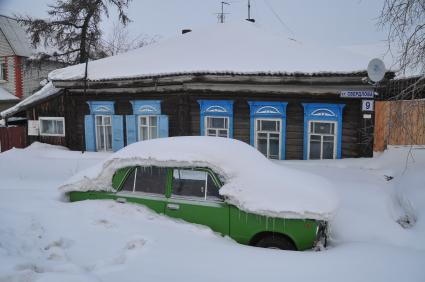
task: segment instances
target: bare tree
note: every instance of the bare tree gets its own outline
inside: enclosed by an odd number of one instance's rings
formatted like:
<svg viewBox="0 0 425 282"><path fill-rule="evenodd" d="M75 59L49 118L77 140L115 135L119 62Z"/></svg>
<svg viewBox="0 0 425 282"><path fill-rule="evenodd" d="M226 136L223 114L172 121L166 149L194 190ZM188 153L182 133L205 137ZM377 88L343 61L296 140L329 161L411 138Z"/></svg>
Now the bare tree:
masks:
<svg viewBox="0 0 425 282"><path fill-rule="evenodd" d="M125 25L120 22L114 22L111 31L108 35L105 40L102 41L103 49L109 57L111 56L126 52L130 50L138 48L154 43L158 41L160 37L158 35L154 36L150 36L145 34L140 34L135 37L131 37L127 25Z"/></svg>
<svg viewBox="0 0 425 282"><path fill-rule="evenodd" d="M29 16L17 16L17 20L24 24L27 28L27 32L31 35L31 41L34 47L36 47L42 44L46 47L57 49L58 50L52 55L60 60L70 63L82 63L89 59L94 59L100 57L105 56L100 43L102 32L100 29L100 23L103 15L109 16L108 7L112 6L117 8L120 22L125 25L130 21L125 12L130 0L56 0L54 5L49 5L48 15L50 19L36 19Z"/></svg>
<svg viewBox="0 0 425 282"><path fill-rule="evenodd" d="M397 62L401 69L404 73L407 69L418 70L423 73L425 72L425 0L384 0L384 4L379 19L379 25L384 29L388 28L388 34L387 39L390 51L396 54Z"/></svg>

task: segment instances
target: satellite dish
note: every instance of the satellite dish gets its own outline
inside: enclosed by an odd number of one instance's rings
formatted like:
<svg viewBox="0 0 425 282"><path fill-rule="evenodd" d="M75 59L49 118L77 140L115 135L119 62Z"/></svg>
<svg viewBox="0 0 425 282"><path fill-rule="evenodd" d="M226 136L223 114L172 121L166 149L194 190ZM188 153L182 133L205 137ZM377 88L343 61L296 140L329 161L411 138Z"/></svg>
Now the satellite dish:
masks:
<svg viewBox="0 0 425 282"><path fill-rule="evenodd" d="M383 61L377 58L375 58L371 60L368 65L367 71L369 79L374 82L378 82L384 78L386 70L385 65Z"/></svg>

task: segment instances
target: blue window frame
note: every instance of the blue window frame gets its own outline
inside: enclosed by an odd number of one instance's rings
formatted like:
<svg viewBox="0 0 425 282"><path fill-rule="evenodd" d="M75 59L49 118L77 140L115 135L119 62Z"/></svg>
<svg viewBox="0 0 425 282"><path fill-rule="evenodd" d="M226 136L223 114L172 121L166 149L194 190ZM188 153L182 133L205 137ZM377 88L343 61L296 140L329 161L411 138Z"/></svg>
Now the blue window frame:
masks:
<svg viewBox="0 0 425 282"><path fill-rule="evenodd" d="M200 107L200 135L209 136L224 137L233 138L233 101L229 100L198 100Z"/></svg>
<svg viewBox="0 0 425 282"><path fill-rule="evenodd" d="M303 103L304 111L304 159L337 159L341 158L342 123L342 116L344 104L305 103Z"/></svg>
<svg viewBox="0 0 425 282"><path fill-rule="evenodd" d="M124 146L123 127L123 117L120 115L114 115L114 101L89 101L88 103L90 110L90 115L85 115L85 142L87 151L116 151L120 149Z"/></svg>
<svg viewBox="0 0 425 282"><path fill-rule="evenodd" d="M168 116L164 115L161 115L161 100L135 100L131 102L133 111L133 115L126 115L126 122L127 145L139 141L147 140L165 137L168 137Z"/></svg>
<svg viewBox="0 0 425 282"><path fill-rule="evenodd" d="M285 159L286 126L286 110L287 102L275 102L249 101L248 103L250 107L250 144L256 148L268 158L273 159Z"/></svg>

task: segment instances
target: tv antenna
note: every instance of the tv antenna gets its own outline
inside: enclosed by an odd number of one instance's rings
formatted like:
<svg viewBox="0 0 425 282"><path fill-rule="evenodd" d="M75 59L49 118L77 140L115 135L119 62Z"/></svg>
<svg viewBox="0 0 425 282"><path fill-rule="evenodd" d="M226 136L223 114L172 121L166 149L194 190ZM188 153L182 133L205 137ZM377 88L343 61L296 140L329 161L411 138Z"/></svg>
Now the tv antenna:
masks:
<svg viewBox="0 0 425 282"><path fill-rule="evenodd" d="M248 18L246 20L251 22L255 22L255 19L251 18L251 2L252 1L248 0Z"/></svg>
<svg viewBox="0 0 425 282"><path fill-rule="evenodd" d="M225 15L229 13L224 13L224 5L230 5L230 3L222 1L221 4L221 13L218 13L217 16L218 20L220 23L224 23L225 21Z"/></svg>

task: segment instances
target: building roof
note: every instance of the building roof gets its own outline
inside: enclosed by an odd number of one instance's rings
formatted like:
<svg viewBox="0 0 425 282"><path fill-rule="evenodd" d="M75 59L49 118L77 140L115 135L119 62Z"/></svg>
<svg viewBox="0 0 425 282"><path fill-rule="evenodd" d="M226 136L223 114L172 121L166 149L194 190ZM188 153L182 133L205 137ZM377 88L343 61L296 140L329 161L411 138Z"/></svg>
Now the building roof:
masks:
<svg viewBox="0 0 425 282"><path fill-rule="evenodd" d="M59 93L61 89L56 88L53 86L51 82L49 82L41 89L12 107L1 112L0 115L3 118L9 117L14 115L15 114L24 110L32 105L33 105L50 97Z"/></svg>
<svg viewBox="0 0 425 282"><path fill-rule="evenodd" d="M19 100L19 98L15 96L2 87L0 85L0 102L3 101L10 101Z"/></svg>
<svg viewBox="0 0 425 282"><path fill-rule="evenodd" d="M308 74L332 73L347 74L365 71L370 58L360 54L353 53L346 49L333 46L320 46L313 44L301 43L283 36L263 30L259 25L247 22L218 24L205 30L197 30L122 54L90 62L88 66L88 80L97 80L126 79L160 76L203 73L214 74L281 74L285 75L297 73ZM48 77L52 80L82 80L85 75L85 64L80 64L52 71Z"/></svg>
<svg viewBox="0 0 425 282"><path fill-rule="evenodd" d="M17 56L30 57L32 53L28 39L24 29L17 21L6 16L0 15L0 29L5 36L12 49Z"/></svg>

